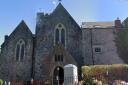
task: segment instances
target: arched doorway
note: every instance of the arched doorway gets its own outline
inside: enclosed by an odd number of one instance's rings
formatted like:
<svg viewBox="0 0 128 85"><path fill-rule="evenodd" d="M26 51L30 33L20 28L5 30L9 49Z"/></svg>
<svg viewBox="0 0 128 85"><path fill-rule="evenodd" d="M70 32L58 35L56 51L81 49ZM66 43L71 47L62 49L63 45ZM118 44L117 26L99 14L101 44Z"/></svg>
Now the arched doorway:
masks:
<svg viewBox="0 0 128 85"><path fill-rule="evenodd" d="M58 67L55 68L53 75L53 85L63 85L64 81L64 69L63 68L58 66Z"/></svg>

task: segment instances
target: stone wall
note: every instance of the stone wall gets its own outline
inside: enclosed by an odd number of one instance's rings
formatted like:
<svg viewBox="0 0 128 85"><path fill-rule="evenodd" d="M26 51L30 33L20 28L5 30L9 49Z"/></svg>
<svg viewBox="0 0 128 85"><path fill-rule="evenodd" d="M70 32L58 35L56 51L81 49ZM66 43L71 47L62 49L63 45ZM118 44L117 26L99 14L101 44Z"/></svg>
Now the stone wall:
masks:
<svg viewBox="0 0 128 85"><path fill-rule="evenodd" d="M92 29L88 29L84 28L86 29L82 28L82 55L84 59L84 64L87 65L92 65L93 63L92 54L92 50L91 37L91 31L90 30Z"/></svg>
<svg viewBox="0 0 128 85"><path fill-rule="evenodd" d="M119 56L117 52L117 48L115 44L115 40L114 42L116 36L114 32L116 30L113 28L94 28L93 30L93 28L89 30L90 29L85 28L84 30L83 28L83 47L84 51L83 54L85 62L86 65L86 62L91 62L91 58L93 59L92 61L94 61L94 64L119 64L124 63L122 59ZM98 48L96 47L101 48L101 52L95 52L95 48ZM91 44L91 39L92 41L92 47ZM90 54L93 53L93 55ZM93 35L90 35L91 34Z"/></svg>
<svg viewBox="0 0 128 85"><path fill-rule="evenodd" d="M1 62L0 67L0 79L7 80L7 81L10 80L17 81L22 80L27 81L25 80L29 80L31 79L32 65L32 59L33 43L33 38L32 34L29 29L23 21L18 26L5 41L2 46L1 57L0 64ZM15 53L16 55L15 49L16 51L16 43L21 39L23 39L25 42L25 55L23 61L16 61L16 57Z"/></svg>
<svg viewBox="0 0 128 85"><path fill-rule="evenodd" d="M44 57L48 55L50 50L55 44L54 42L55 30L56 25L60 23L64 25L66 33L66 44L65 48L67 52L73 56L76 61L77 61L78 65L82 65L83 61L82 63L82 56L80 44L81 44L81 30L80 28L73 19L68 13L62 6L61 3L53 12L53 13L49 15L44 15L43 13L39 13L37 14L37 18L36 35L36 43L35 60L35 79L42 79L44 77L45 73L43 71L44 66L47 66L47 64L44 65L42 64Z"/></svg>
<svg viewBox="0 0 128 85"><path fill-rule="evenodd" d="M85 65L100 64L111 64L124 63L122 59L118 56L117 49L114 41L115 39L114 28L104 28L106 29L100 28L89 29L87 28L80 28L79 26L72 17L62 5L61 2L54 11L51 14L37 13L36 32L34 37L31 32L27 26L23 21L19 24L17 28L13 31L9 37L6 36L6 41L2 44L0 58L0 79L8 80L12 80L16 81L21 80L25 80L23 81L30 80L32 77L32 73L33 75L35 80L41 80L45 78L47 78L46 73L46 67L50 65L50 61L45 61L46 57L54 57L54 55L49 56L50 51L55 45L55 28L58 24L62 24L64 26L65 32L65 38L66 44L64 48L68 55L67 57L69 56L73 57L74 60L70 61L71 62L76 62L78 66L78 68L84 64ZM25 42L25 55L24 60L20 62L16 61L15 53L16 45L16 43L22 38ZM95 52L95 48L99 47L101 52ZM64 65L70 63L67 61L70 59L67 59L64 63ZM61 65L61 63L57 63L59 64L52 65L54 66ZM54 70L55 66L51 69Z"/></svg>

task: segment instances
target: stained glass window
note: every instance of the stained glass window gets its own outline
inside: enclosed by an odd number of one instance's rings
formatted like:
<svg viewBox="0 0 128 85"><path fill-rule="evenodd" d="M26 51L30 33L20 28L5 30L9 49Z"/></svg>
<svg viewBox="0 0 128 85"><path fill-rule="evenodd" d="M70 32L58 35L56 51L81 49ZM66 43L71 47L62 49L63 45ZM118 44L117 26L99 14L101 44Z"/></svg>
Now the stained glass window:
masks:
<svg viewBox="0 0 128 85"><path fill-rule="evenodd" d="M56 29L56 37L55 35L56 39L54 40L56 40L56 44L58 44L59 40L59 31L60 30Z"/></svg>
<svg viewBox="0 0 128 85"><path fill-rule="evenodd" d="M63 28L61 31L61 42L63 45L64 47L65 45L65 30Z"/></svg>
<svg viewBox="0 0 128 85"><path fill-rule="evenodd" d="M19 58L20 50L20 46L21 45L17 44L16 51L16 59L18 62Z"/></svg>
<svg viewBox="0 0 128 85"><path fill-rule="evenodd" d="M24 57L24 44L21 45L21 49L20 60L22 61Z"/></svg>

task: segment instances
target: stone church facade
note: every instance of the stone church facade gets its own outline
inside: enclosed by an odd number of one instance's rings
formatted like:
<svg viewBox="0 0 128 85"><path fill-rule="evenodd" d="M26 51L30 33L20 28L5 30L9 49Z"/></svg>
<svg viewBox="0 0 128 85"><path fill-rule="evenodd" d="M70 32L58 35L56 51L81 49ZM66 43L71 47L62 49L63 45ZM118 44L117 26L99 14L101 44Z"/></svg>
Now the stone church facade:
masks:
<svg viewBox="0 0 128 85"><path fill-rule="evenodd" d="M63 6L60 2L55 10L50 14L38 13L37 14L36 26L36 30L35 34L32 34L32 33L24 21L21 21L21 22L12 33L8 36L6 34L4 43L1 45L0 64L0 78L6 80L18 81L22 80L24 81L29 80L33 78L36 80L46 80L50 79L53 80L57 75L56 71L57 73L58 67L60 71L61 69L59 76L63 78L63 67L68 64L73 64L77 66L79 68L83 65L105 64L116 64L125 63L119 56L117 52L117 49L114 41L116 28L120 27L120 25L119 20L116 20L117 24L116 22L114 26L106 27L108 28L96 27L90 27L92 28L84 27L80 27L75 21L72 17Z"/></svg>

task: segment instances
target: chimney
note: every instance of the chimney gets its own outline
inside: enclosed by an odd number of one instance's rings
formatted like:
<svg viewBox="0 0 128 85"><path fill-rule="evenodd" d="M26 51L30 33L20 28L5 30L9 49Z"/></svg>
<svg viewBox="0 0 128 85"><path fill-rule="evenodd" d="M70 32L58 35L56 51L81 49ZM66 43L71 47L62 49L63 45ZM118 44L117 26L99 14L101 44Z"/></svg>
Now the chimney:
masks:
<svg viewBox="0 0 128 85"><path fill-rule="evenodd" d="M8 35L5 35L5 42L8 38Z"/></svg>
<svg viewBox="0 0 128 85"><path fill-rule="evenodd" d="M115 28L121 28L121 21L118 16L117 19L115 21Z"/></svg>

